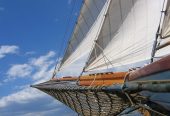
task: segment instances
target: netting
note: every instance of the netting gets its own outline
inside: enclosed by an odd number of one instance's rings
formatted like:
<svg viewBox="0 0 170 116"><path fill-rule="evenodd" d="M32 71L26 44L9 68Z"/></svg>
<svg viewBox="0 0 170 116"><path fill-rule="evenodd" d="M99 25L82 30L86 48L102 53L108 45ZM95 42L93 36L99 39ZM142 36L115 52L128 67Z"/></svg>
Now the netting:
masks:
<svg viewBox="0 0 170 116"><path fill-rule="evenodd" d="M79 86L74 82L49 81L44 83L36 85L34 87L39 89L44 92L50 95L61 102L69 107L80 115L85 116L110 116L117 115L128 107L130 106L130 104L128 100L124 98L125 96L119 94L113 91L114 92L107 90L109 89L105 86L97 86L93 87Z"/></svg>

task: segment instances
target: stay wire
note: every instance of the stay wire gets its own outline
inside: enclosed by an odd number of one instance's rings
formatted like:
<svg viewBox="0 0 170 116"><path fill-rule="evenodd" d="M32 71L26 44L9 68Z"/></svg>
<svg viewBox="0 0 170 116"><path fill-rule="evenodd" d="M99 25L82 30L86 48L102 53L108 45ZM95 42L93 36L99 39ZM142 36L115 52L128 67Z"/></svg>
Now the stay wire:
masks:
<svg viewBox="0 0 170 116"><path fill-rule="evenodd" d="M97 40L97 36L98 37L97 35L94 41L94 42L94 43L90 51L87 61L85 64L85 66L84 66L82 71L79 76L77 80L77 85L78 83L78 82L80 79L80 78L85 71L86 66L87 68L88 62L90 59L90 57L93 51L96 44L95 45L96 42L95 41ZM100 34L101 30L105 20L106 16L105 14L107 13L108 10L110 5L111 0L107 0L108 3L106 4L109 4L109 6L106 7L105 12L105 13L103 16L103 23L100 24L100 29L98 29L98 35Z"/></svg>
<svg viewBox="0 0 170 116"><path fill-rule="evenodd" d="M155 40L153 45L153 49L151 55L151 59L150 63L152 63L153 62L156 51L156 49L158 45L156 44L158 44L158 40L161 34L162 33L160 33L162 29L161 30L162 26L161 28L162 24L161 24L163 19L163 15L164 13L163 12L165 4L165 0L163 2L163 4L161 14L158 27L157 30Z"/></svg>

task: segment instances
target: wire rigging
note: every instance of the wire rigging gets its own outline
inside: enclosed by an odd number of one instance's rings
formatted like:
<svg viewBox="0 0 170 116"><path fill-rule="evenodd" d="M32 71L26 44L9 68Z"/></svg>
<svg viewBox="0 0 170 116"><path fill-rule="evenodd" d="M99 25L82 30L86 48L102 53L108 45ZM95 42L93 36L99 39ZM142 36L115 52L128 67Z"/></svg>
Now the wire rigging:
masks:
<svg viewBox="0 0 170 116"><path fill-rule="evenodd" d="M103 22L101 22L100 27L97 31L98 34L97 35L94 40L94 43L92 47L91 46L91 50L89 54L86 62L84 66L82 71L81 72L77 80L77 82L78 82L83 73L84 73L90 59L90 57L95 47L97 38L101 31L104 21L104 20L106 17L105 16L107 15L105 15L108 11L110 4L111 0L107 0L107 4L109 5L105 8L105 13L103 17Z"/></svg>
<svg viewBox="0 0 170 116"><path fill-rule="evenodd" d="M151 55L151 64L153 62L156 51L156 49L158 45L158 40L160 36L160 33L162 29L161 30L162 26L161 28L162 24L161 25L163 18L163 14L165 13L161 12L161 14L158 27L156 34L155 40L153 45L153 49ZM164 10L165 2L165 0L163 2L162 8L162 12Z"/></svg>

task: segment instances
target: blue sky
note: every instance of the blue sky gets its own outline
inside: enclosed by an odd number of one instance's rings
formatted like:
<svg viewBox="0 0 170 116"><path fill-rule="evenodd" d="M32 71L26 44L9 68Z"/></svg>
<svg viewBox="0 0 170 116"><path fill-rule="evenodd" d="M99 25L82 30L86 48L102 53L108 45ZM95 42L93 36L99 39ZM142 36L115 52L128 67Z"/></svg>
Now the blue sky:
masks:
<svg viewBox="0 0 170 116"><path fill-rule="evenodd" d="M41 116L51 116L55 115L66 116L72 116L76 115L74 112L56 100L49 96L35 89L28 87L32 84L38 83L47 80L51 77L56 59L59 57L60 51L62 55L72 29L74 26L75 20L81 5L81 1L79 0L0 0L0 115L3 116L24 116L34 116L32 115ZM68 26L68 18L72 10L75 1L76 1L75 7L70 17L72 17ZM66 30L67 30L66 36L64 36ZM70 29L65 29L67 27Z"/></svg>

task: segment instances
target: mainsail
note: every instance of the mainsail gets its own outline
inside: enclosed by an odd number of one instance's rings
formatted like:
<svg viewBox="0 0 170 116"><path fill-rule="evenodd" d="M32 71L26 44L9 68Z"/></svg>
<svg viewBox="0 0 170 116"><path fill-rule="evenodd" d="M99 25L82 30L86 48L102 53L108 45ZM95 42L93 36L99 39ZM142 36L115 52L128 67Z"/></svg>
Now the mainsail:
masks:
<svg viewBox="0 0 170 116"><path fill-rule="evenodd" d="M81 62L83 62L87 71L96 71L110 68L114 68L120 66L125 66L129 64L134 64L138 62L143 62L143 65L149 62L151 58L151 54L153 49L153 45L155 40L160 21L162 8L164 7L166 2L162 0L111 0L110 5L107 0L93 0L91 1L85 0L76 26L71 39L69 43L65 54L63 59L61 63L61 70L66 69L69 65L73 64L76 60L80 59L83 57L87 57Z"/></svg>
<svg viewBox="0 0 170 116"><path fill-rule="evenodd" d="M163 0L136 0L138 1L130 0L113 0L112 2L109 10L103 27L94 49L92 53L86 70L98 70L110 68L125 65L134 63L147 60L151 58L151 54L153 45L158 27L161 14L161 12L163 4Z"/></svg>

